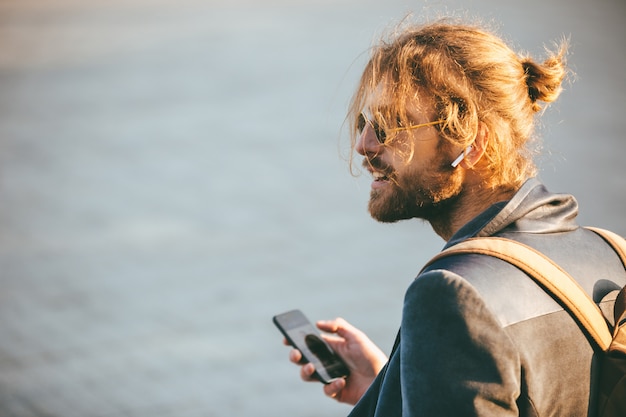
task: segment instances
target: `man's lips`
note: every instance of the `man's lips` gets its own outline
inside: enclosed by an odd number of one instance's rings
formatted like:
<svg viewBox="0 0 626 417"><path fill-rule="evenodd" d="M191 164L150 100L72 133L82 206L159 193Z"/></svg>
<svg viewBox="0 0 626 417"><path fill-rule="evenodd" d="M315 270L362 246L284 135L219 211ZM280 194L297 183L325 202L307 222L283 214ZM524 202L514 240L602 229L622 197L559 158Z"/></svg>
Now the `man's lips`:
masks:
<svg viewBox="0 0 626 417"><path fill-rule="evenodd" d="M371 174L375 181L388 181L388 179L389 179L385 173L378 171L372 171Z"/></svg>
<svg viewBox="0 0 626 417"><path fill-rule="evenodd" d="M372 176L374 180L371 187L381 186L390 181L390 173L393 171L387 167L383 166L378 160L365 160L363 163L364 168L368 170Z"/></svg>

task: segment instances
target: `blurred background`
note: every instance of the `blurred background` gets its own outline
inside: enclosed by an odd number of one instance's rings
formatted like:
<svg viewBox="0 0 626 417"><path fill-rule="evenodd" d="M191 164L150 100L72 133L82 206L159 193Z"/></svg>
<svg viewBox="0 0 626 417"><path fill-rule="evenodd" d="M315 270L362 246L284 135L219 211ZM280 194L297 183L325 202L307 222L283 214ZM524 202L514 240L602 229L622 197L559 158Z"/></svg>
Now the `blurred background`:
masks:
<svg viewBox="0 0 626 417"><path fill-rule="evenodd" d="M374 39L411 11L417 20L444 14L479 16L496 27L515 49L543 58L543 45L569 35L571 42L570 65L577 75L558 101L545 113L540 134L544 140L541 177L552 190L575 193L581 205L581 224L604 226L626 235L625 129L626 5L622 0L432 1L300 0L0 0L0 416L88 417L343 416L351 409L323 397L320 384L302 384L270 319L274 314L298 307L313 320L342 316L363 329L388 353L399 323L403 292L425 261L444 245L428 226L416 221L390 225L377 225L366 212L370 178L350 176L345 158L349 144L341 127L349 99Z"/></svg>

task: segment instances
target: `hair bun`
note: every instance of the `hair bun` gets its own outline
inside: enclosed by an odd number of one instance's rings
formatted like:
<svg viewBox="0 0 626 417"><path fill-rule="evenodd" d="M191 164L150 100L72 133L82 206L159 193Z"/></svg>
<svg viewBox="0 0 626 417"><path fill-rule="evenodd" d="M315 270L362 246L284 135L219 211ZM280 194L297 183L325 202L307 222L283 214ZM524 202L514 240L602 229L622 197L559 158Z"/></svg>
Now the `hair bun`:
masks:
<svg viewBox="0 0 626 417"><path fill-rule="evenodd" d="M539 86L537 85L537 81L541 74L540 69L532 60L528 59L522 61L522 66L524 71L525 77L525 81L527 86L528 92L531 102L535 103L540 97Z"/></svg>
<svg viewBox="0 0 626 417"><path fill-rule="evenodd" d="M533 110L537 111L541 110L541 106L537 102L551 103L557 99L562 90L562 83L566 75L566 69L564 59L566 48L564 42L556 54L551 55L543 64L538 64L528 57L522 59L521 64L524 71L526 84L530 100L533 104Z"/></svg>

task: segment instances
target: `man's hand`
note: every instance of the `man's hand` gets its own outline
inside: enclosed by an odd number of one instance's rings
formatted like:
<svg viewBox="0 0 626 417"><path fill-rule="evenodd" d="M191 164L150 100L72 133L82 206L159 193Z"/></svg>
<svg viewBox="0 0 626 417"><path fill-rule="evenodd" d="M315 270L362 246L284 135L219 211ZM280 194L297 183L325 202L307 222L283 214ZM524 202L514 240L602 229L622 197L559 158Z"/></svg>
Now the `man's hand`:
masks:
<svg viewBox="0 0 626 417"><path fill-rule="evenodd" d="M325 334L322 336L347 364L350 370L350 376L345 379L338 379L328 384L324 385L323 390L326 395L340 402L355 405L365 392L388 360L386 355L362 332L341 318L329 321L318 321L316 324L319 329L332 335ZM313 376L315 369L312 363L301 365L302 355L299 350L293 349L289 356L290 361L301 366L300 374L302 379L306 381L317 381Z"/></svg>

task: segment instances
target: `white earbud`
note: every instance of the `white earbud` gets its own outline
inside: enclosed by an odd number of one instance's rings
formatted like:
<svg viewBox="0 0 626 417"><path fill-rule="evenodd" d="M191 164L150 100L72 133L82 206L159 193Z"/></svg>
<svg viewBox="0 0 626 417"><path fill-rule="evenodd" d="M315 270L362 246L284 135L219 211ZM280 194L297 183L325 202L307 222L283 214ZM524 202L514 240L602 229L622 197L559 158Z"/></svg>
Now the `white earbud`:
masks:
<svg viewBox="0 0 626 417"><path fill-rule="evenodd" d="M456 168L461 162L465 157L465 155L469 153L471 151L472 147L471 145L467 147L464 152L459 155L451 164L451 166Z"/></svg>

